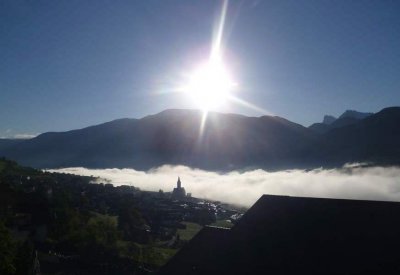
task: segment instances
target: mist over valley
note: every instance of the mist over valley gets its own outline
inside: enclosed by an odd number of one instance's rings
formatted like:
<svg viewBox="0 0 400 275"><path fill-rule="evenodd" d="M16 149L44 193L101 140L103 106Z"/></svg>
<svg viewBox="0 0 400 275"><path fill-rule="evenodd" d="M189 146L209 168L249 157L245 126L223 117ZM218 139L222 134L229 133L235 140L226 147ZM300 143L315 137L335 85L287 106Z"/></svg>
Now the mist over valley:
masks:
<svg viewBox="0 0 400 275"><path fill-rule="evenodd" d="M99 177L98 182L109 182L116 186L123 185L128 185L140 188L142 190L171 192L175 186L177 177L179 176L185 189L195 197L219 201L249 207L264 194L307 197L334 198L392 201L400 201L400 167L365 167L354 165L348 165L338 169L286 170L271 172L260 169L241 172L236 171L224 173L219 173L197 169L193 169L185 166L174 166L166 165L146 171L139 171L132 169L91 169L79 167L47 170L51 172L67 173L85 176Z"/></svg>

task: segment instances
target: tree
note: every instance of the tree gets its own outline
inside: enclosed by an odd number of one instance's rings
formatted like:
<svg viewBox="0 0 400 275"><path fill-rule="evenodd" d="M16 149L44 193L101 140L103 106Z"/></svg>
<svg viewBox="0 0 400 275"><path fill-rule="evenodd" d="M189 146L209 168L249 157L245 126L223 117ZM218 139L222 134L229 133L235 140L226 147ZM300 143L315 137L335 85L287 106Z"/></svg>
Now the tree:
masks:
<svg viewBox="0 0 400 275"><path fill-rule="evenodd" d="M133 207L129 207L122 209L120 213L119 212L118 225L119 229L122 230L125 239L133 241L144 242L147 240L143 240L143 227L146 223L138 210Z"/></svg>
<svg viewBox="0 0 400 275"><path fill-rule="evenodd" d="M8 230L1 221L0 223L0 274L4 274L6 275L11 274L15 274L16 270L15 262L16 258L16 245L12 239Z"/></svg>

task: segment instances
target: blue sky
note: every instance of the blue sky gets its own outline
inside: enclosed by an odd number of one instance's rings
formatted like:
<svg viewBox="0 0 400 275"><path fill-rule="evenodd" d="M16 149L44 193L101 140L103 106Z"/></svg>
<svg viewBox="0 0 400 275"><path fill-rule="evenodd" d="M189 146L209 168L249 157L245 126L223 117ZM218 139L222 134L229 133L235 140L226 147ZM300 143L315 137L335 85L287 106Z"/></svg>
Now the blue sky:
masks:
<svg viewBox="0 0 400 275"><path fill-rule="evenodd" d="M172 108L194 108L195 104L181 94L172 92L187 70L208 57L214 27L221 5L221 1L180 1L158 0L134 1L39 1L5 0L0 2L0 137L75 129L124 117L138 118ZM235 95L269 112L307 126L313 122L321 120L324 114L338 115L347 109L376 112L385 107L400 105L400 1L300 1L248 1L229 1L223 41L226 63L238 84ZM219 111L260 116L259 112L234 104L230 104Z"/></svg>

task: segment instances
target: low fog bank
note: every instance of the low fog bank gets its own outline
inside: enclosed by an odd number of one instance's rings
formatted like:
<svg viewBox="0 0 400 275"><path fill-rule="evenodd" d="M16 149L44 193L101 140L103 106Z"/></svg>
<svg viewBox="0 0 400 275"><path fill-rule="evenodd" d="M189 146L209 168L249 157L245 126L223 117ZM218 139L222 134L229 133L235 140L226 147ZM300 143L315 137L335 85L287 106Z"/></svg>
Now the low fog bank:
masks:
<svg viewBox="0 0 400 275"><path fill-rule="evenodd" d="M183 187L195 197L221 201L246 206L250 206L263 194L334 198L382 200L400 201L400 167L358 167L354 165L348 165L340 169L317 169L308 171L302 170L289 170L274 172L269 172L261 169L243 172L233 172L221 174L182 166L172 166L166 165L145 172L128 169L89 169L79 167L47 170L47 171L99 177L108 180L115 185L132 185L142 190L157 191L161 189L166 192L172 191L176 184L177 176L181 177Z"/></svg>

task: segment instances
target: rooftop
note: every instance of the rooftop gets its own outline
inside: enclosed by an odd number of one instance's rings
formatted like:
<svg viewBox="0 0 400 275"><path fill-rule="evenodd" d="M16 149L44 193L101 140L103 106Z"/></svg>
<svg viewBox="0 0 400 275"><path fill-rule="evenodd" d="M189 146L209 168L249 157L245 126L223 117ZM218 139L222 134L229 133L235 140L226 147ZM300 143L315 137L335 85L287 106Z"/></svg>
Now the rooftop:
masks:
<svg viewBox="0 0 400 275"><path fill-rule="evenodd" d="M267 274L382 274L398 273L400 269L400 255L398 251L400 243L400 202L389 202L312 198L279 196L263 195L231 230L216 228L206 227L197 235L162 268L159 274L256 274L261 272Z"/></svg>

